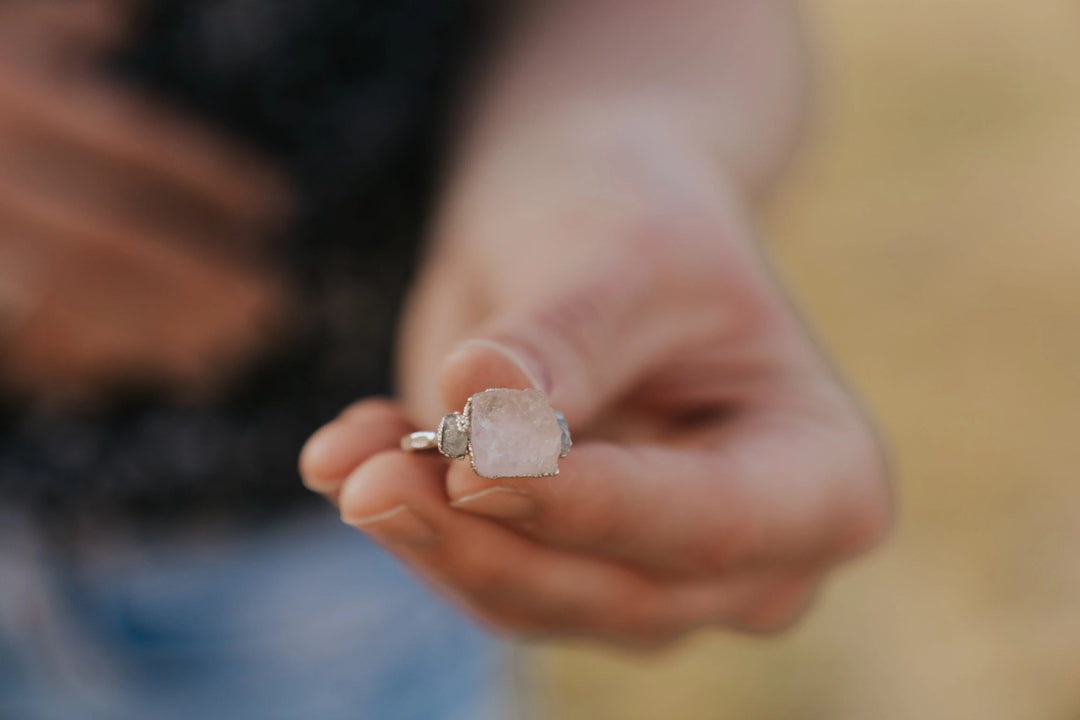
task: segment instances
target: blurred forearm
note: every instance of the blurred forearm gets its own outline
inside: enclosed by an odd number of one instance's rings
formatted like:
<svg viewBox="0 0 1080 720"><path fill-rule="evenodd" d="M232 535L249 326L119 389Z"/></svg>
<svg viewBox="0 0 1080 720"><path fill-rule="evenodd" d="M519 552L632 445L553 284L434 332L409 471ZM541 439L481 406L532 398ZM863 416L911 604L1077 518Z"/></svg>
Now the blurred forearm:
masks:
<svg viewBox="0 0 1080 720"><path fill-rule="evenodd" d="M533 4L514 21L475 94L466 135L466 154L481 156L502 146L505 139L555 124L592 123L598 134L618 135L621 128L643 123L664 125L716 156L726 172L751 195L758 194L779 171L799 135L807 92L806 68L798 21L792 4L778 0L557 0Z"/></svg>

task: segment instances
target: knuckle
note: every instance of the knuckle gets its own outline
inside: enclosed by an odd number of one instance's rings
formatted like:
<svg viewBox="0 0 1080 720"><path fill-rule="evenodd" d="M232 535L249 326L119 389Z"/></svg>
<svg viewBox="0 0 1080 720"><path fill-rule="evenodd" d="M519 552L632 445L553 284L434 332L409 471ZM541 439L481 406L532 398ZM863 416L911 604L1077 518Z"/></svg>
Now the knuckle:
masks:
<svg viewBox="0 0 1080 720"><path fill-rule="evenodd" d="M893 500L890 469L884 449L869 423L864 423L860 429L858 439L850 445L846 501L844 505L844 531L836 542L835 554L841 557L853 555L866 551L883 541L888 535L895 521L895 505Z"/></svg>
<svg viewBox="0 0 1080 720"><path fill-rule="evenodd" d="M339 414L337 419L350 422L363 422L369 420L377 420L383 418L395 418L399 417L399 411L393 401L387 398L377 397L361 399L345 407Z"/></svg>
<svg viewBox="0 0 1080 720"><path fill-rule="evenodd" d="M814 529L809 547L816 558L827 564L843 560L868 550L886 537L894 521L894 507L888 461L884 447L871 422L856 406L849 393L830 378L813 389L825 418L799 418L793 426L793 433L789 437L810 461L807 465L810 480L819 488L817 509L813 514Z"/></svg>
<svg viewBox="0 0 1080 720"><path fill-rule="evenodd" d="M865 552L877 546L887 538L895 522L895 510L887 492L881 492L878 496L870 499L863 503L861 508L850 521L850 527L846 537L841 544L839 551L842 556L854 555Z"/></svg>
<svg viewBox="0 0 1080 720"><path fill-rule="evenodd" d="M814 598L815 583L813 579L804 575L794 575L770 582L734 618L734 624L741 630L754 634L770 635L782 633L791 627L804 616L811 606Z"/></svg>

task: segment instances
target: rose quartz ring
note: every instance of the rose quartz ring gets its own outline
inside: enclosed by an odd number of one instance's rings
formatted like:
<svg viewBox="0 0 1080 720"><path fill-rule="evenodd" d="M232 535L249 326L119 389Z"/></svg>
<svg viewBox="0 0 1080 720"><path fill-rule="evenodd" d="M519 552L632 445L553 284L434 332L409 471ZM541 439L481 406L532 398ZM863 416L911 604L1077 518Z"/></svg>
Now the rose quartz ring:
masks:
<svg viewBox="0 0 1080 720"><path fill-rule="evenodd" d="M545 477L559 474L558 459L566 456L571 448L571 439L567 423L562 414L552 409L544 393L534 389L493 388L471 395L462 413L455 412L444 416L436 432L414 432L402 438L402 449L415 451L436 449L449 458L468 458L475 473L486 478L523 477Z"/></svg>

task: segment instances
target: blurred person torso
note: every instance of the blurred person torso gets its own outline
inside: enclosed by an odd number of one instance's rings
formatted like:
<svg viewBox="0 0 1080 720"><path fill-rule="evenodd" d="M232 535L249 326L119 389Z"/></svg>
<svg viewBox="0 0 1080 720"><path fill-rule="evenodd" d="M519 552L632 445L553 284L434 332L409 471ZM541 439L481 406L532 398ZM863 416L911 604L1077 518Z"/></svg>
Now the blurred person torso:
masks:
<svg viewBox="0 0 1080 720"><path fill-rule="evenodd" d="M110 59L110 72L125 83L261 153L285 173L298 195L298 212L288 226L272 228L260 249L260 258L284 275L296 310L282 334L209 399L166 396L145 385L119 386L87 406L47 407L5 393L0 440L0 490L8 499L56 512L178 515L226 505L231 515L243 506L299 503L304 496L295 478L295 459L306 435L350 399L389 391L389 357L399 301L409 275L430 196L447 106L476 29L476 18L461 5L441 0L398 2L204 0L186 3L161 0L136 9L133 35Z"/></svg>
<svg viewBox="0 0 1080 720"><path fill-rule="evenodd" d="M287 178L297 197L291 222L267 229L256 256L283 281L290 308L274 337L207 393L175 394L146 383L116 383L89 402L45 403L9 381L0 399L0 713L21 717L483 717L494 659L487 639L418 586L368 542L342 525L300 486L295 461L306 436L353 398L388 392L393 331L434 187L450 104L482 27L477 11L450 0L158 0L133 5L131 31L101 68L118 82L264 156Z"/></svg>

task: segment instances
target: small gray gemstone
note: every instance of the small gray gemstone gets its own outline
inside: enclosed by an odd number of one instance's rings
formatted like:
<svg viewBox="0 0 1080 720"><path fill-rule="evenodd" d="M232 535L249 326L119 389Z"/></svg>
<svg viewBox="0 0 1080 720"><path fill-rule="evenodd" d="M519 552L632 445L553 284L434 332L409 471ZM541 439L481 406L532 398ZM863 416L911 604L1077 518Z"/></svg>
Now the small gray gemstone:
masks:
<svg viewBox="0 0 1080 720"><path fill-rule="evenodd" d="M563 458L567 456L572 446L572 442L567 421L563 413L556 411L555 413L558 424L561 430L561 448L559 457Z"/></svg>
<svg viewBox="0 0 1080 720"><path fill-rule="evenodd" d="M464 457L468 451L469 436L467 431L463 429L463 419L460 413L454 412L443 417L437 435L438 448L442 454L454 458Z"/></svg>

